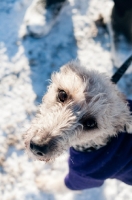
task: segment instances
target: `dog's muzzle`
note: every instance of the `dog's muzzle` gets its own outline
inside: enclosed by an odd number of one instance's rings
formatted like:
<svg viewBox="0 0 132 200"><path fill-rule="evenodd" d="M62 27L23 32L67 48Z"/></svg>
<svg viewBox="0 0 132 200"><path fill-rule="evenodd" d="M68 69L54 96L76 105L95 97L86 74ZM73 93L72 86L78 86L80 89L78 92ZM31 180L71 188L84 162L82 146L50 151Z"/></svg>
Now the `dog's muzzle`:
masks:
<svg viewBox="0 0 132 200"><path fill-rule="evenodd" d="M30 144L30 148L31 152L37 156L43 156L48 153L49 149L49 145L46 144L41 146L37 144L35 144L31 139Z"/></svg>
<svg viewBox="0 0 132 200"><path fill-rule="evenodd" d="M38 142L34 140L34 136L30 141L30 151L36 156L40 156L40 157L48 155L48 156L55 152L58 148L58 143L60 143L60 142L63 138L59 136L55 136L46 143L42 144L38 144Z"/></svg>

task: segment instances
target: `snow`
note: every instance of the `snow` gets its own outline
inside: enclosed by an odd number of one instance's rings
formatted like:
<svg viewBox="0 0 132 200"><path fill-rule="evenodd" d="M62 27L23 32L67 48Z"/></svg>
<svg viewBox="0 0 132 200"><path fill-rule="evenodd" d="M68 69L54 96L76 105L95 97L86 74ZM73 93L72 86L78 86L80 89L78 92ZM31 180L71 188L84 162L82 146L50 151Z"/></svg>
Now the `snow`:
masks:
<svg viewBox="0 0 132 200"><path fill-rule="evenodd" d="M123 200L125 199L130 200L132 196L131 186L129 186L116 180L107 180L102 187L83 191L76 193L70 192L64 195L63 194L53 193L49 194L42 190L41 183L38 183L37 178L40 177L46 181L45 177L50 177L51 183L54 178L58 177L67 172L67 165L68 153L63 154L53 163L46 164L38 161L33 161L28 158L24 151L24 147L22 134L29 126L31 121L35 115L37 109L37 105L41 103L42 96L45 92L52 72L59 69L62 65L74 59L78 58L81 63L91 68L94 68L107 73L111 76L115 70L111 60L109 35L105 29L96 27L94 22L101 12L107 18L113 4L111 0L82 0L69 0L70 4L66 6L61 13L58 21L49 34L43 38L39 39L28 37L22 40L18 37L19 33L26 10L30 4L32 0L8 0L4 1L0 0L0 88L0 106L1 110L0 125L0 193L2 200L66 200L97 200ZM132 98L131 72L125 75L120 82L119 86L124 93L128 98Z"/></svg>

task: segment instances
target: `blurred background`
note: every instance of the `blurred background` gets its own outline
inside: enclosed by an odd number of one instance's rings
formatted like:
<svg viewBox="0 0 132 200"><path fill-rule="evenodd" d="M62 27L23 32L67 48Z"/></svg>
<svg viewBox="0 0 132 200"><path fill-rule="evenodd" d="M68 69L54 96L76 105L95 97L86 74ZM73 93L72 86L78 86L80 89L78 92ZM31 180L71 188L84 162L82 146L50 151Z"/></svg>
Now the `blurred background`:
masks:
<svg viewBox="0 0 132 200"><path fill-rule="evenodd" d="M25 152L22 134L29 126L36 113L37 107L41 102L42 97L45 92L52 72L57 70L66 63L77 58L84 65L92 69L96 69L102 72L106 72L110 76L114 73L115 69L111 57L111 52L110 39L107 27L101 20L102 15L107 22L113 5L113 0L70 0L59 15L58 20L48 35L40 38L35 38L31 36L19 37L19 33L24 19L25 14L32 2L31 0L0 0L0 199L3 200L75 200L124 200L128 200L132 199L132 190L130 186L115 180L107 180L102 187L83 191L75 195L72 191L64 195L63 194L53 193L51 187L51 193L46 193L43 189L43 184L46 184L45 177L50 177L51 181L56 178L67 172L67 167L68 152L59 157L54 163L46 164L42 162L29 159ZM130 69L119 83L119 87L128 98L132 98L132 75ZM39 176L43 182L37 180Z"/></svg>

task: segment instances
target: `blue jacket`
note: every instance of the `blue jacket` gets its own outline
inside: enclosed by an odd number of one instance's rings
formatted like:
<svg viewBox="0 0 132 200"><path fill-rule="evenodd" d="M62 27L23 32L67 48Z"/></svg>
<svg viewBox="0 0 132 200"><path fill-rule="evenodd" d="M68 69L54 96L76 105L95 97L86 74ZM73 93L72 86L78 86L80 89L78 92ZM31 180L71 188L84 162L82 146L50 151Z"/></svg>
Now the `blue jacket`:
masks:
<svg viewBox="0 0 132 200"><path fill-rule="evenodd" d="M123 133L119 133L117 137L112 137L109 143L105 146L97 150L90 152L81 152L77 151L73 148L70 148L69 168L69 172L65 179L65 183L68 188L74 190L79 190L91 188L101 186L107 178L115 178L122 181L127 184L132 185L132 134L129 134L125 132L121 132ZM129 101L130 110L132 111L132 101Z"/></svg>

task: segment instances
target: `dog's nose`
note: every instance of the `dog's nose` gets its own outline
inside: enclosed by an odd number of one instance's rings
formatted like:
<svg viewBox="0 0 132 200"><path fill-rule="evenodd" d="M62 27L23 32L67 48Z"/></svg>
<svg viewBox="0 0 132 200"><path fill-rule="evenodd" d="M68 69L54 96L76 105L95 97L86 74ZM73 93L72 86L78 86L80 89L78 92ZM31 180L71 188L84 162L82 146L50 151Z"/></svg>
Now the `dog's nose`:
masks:
<svg viewBox="0 0 132 200"><path fill-rule="evenodd" d="M31 139L30 143L30 147L31 151L39 156L41 156L45 155L48 151L48 149L49 149L47 144L43 145L39 146L41 145L35 144Z"/></svg>

